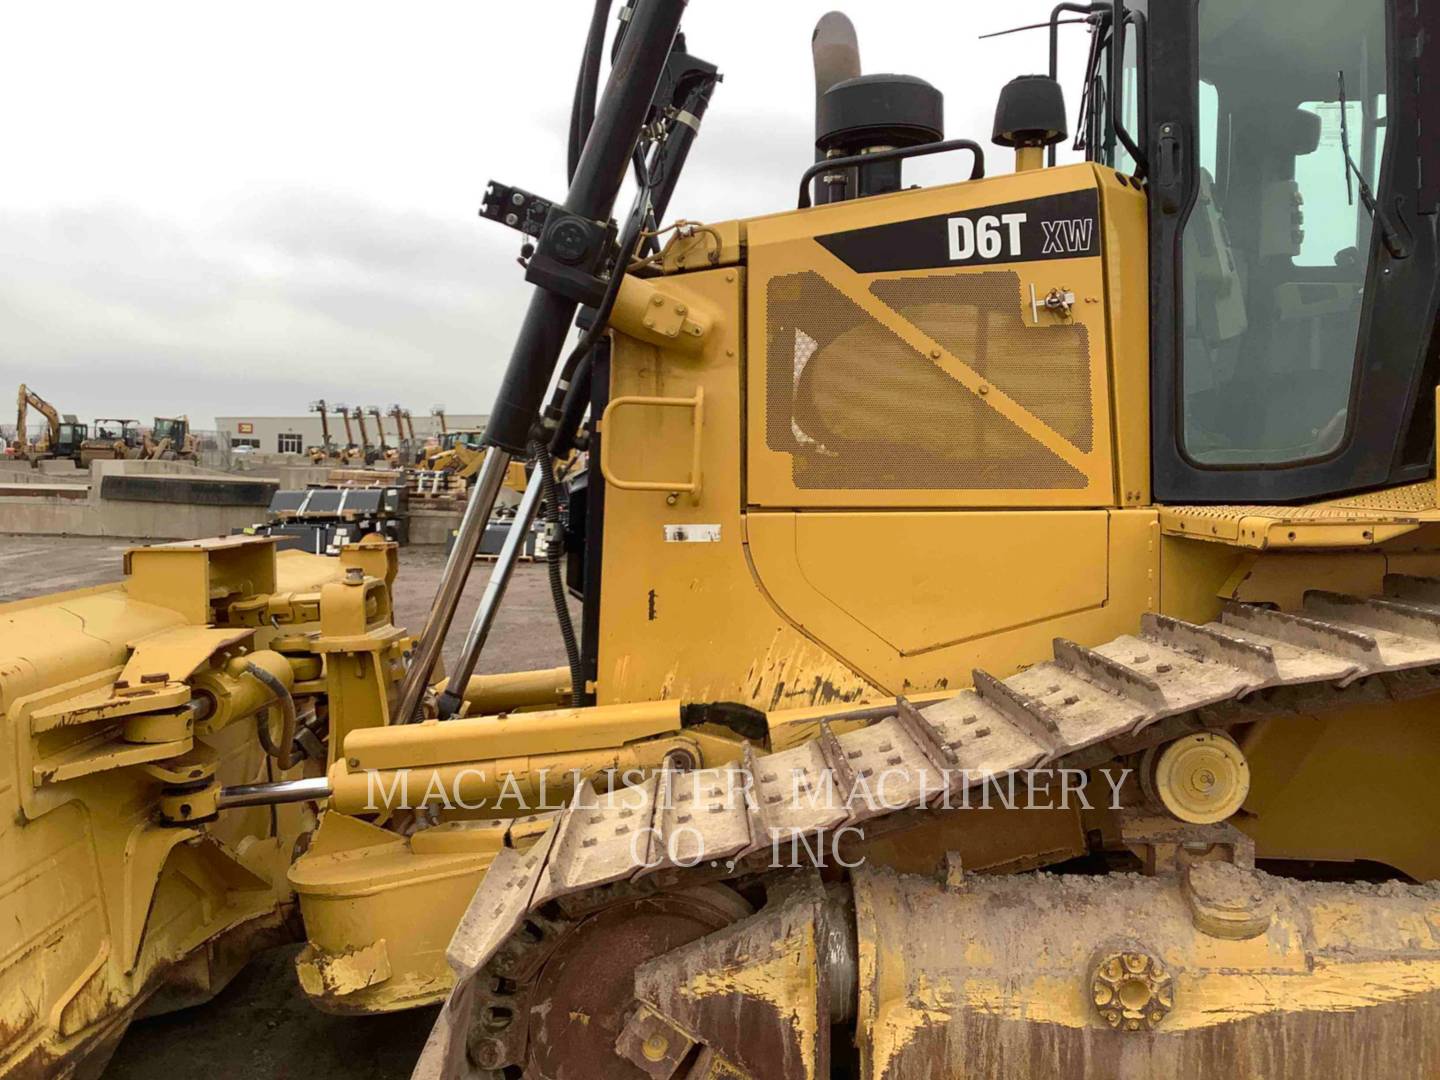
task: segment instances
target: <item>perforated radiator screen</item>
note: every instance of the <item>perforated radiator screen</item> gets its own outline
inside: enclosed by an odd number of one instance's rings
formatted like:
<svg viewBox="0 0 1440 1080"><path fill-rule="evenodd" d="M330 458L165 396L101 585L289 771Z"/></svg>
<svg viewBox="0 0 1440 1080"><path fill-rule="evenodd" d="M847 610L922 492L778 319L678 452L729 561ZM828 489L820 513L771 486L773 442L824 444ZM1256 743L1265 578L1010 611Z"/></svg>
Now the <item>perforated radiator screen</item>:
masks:
<svg viewBox="0 0 1440 1080"><path fill-rule="evenodd" d="M767 286L766 442L770 449L790 453L794 485L801 489L1033 489L1086 487L1084 474L1052 452L813 271L772 277ZM1088 338L1083 325L1025 326L1018 274L998 271L879 280L871 286L874 295L1081 450L1089 451L1093 435Z"/></svg>

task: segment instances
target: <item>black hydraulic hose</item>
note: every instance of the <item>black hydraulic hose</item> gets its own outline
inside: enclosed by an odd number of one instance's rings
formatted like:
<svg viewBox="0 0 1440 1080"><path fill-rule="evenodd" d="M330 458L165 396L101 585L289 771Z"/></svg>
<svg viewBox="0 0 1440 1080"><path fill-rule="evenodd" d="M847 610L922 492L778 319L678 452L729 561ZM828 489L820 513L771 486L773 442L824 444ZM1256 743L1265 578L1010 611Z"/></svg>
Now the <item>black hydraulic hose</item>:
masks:
<svg viewBox="0 0 1440 1080"><path fill-rule="evenodd" d="M257 728L259 740L267 755L276 760L282 772L289 769L292 764L292 748L297 726L297 716L293 696L283 682L268 670L252 662L247 664L245 670L274 694L282 715L282 732L278 746L272 738L269 729L267 710L257 712Z"/></svg>
<svg viewBox="0 0 1440 1080"><path fill-rule="evenodd" d="M547 448L537 441L530 448L534 468L542 470L542 497L545 507L545 518L549 533L546 559L551 595L565 650L571 679L571 705L578 708L584 704L585 681L580 648L568 607L568 601L562 575L563 539L559 503L559 489L555 479L554 464Z"/></svg>
<svg viewBox="0 0 1440 1080"><path fill-rule="evenodd" d="M572 108L567 167L567 177L572 180L584 145L594 121L600 69L604 51L604 37L612 0L596 0L577 79Z"/></svg>
<svg viewBox="0 0 1440 1080"><path fill-rule="evenodd" d="M560 409L560 417L551 437L549 449L552 456L561 460L568 458L571 451L576 448L581 423L590 403L590 382L594 349L592 348L582 358L570 376Z"/></svg>

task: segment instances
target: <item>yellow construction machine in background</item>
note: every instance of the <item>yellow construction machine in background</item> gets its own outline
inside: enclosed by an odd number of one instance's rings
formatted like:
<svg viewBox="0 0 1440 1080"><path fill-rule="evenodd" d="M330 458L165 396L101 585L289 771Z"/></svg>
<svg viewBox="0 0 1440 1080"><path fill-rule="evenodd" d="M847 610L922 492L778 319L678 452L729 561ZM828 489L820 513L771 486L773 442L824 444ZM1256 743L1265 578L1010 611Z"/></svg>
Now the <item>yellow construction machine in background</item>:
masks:
<svg viewBox="0 0 1440 1080"><path fill-rule="evenodd" d="M144 452L144 438L137 420L113 418L95 420L91 434L80 444L79 464L86 467L94 460L118 460L140 458Z"/></svg>
<svg viewBox="0 0 1440 1080"><path fill-rule="evenodd" d="M10 449L15 456L34 461L62 458L70 458L79 462L82 445L88 437L88 426L78 423L73 415L62 416L54 406L22 382L18 391L16 434ZM28 436L28 412L32 407L46 419L46 428L37 442L31 443Z"/></svg>
<svg viewBox="0 0 1440 1080"><path fill-rule="evenodd" d="M155 417L150 431L143 437L143 455L147 458L157 460L177 460L191 462L198 461L199 442L190 429L188 417Z"/></svg>

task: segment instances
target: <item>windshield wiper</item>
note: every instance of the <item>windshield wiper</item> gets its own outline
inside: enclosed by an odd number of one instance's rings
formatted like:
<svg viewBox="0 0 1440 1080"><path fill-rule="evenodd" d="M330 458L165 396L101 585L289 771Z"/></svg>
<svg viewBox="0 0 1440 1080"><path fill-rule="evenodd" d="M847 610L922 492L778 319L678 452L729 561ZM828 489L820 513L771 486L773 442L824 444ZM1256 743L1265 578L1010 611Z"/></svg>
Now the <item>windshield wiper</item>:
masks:
<svg viewBox="0 0 1440 1080"><path fill-rule="evenodd" d="M1353 172L1354 180L1358 185L1361 201L1374 223L1380 227L1383 244L1394 258L1404 258L1408 256L1408 251L1401 239L1398 231L1385 212L1379 205L1363 173L1356 164L1351 154L1348 133L1347 102L1344 73L1341 69L1337 74L1341 145L1344 162L1348 204L1354 206L1354 189L1351 178Z"/></svg>

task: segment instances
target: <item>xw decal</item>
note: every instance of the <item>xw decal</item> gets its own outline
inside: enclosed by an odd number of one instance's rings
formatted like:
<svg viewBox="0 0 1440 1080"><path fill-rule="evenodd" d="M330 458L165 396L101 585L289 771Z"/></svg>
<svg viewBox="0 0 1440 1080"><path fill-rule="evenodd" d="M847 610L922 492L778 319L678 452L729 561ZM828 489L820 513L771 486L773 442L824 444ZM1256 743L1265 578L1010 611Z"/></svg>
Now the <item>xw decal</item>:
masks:
<svg viewBox="0 0 1440 1080"><path fill-rule="evenodd" d="M815 240L857 273L874 273L946 267L953 268L1046 260L1099 257L1104 242L1097 189L1085 188L982 207L972 207L820 235ZM978 189L962 187L955 189L957 200ZM902 208L905 196L884 204Z"/></svg>
<svg viewBox="0 0 1440 1080"><path fill-rule="evenodd" d="M1088 252L1090 248L1094 221L1088 218L1040 222L1044 233L1042 254L1066 254Z"/></svg>

